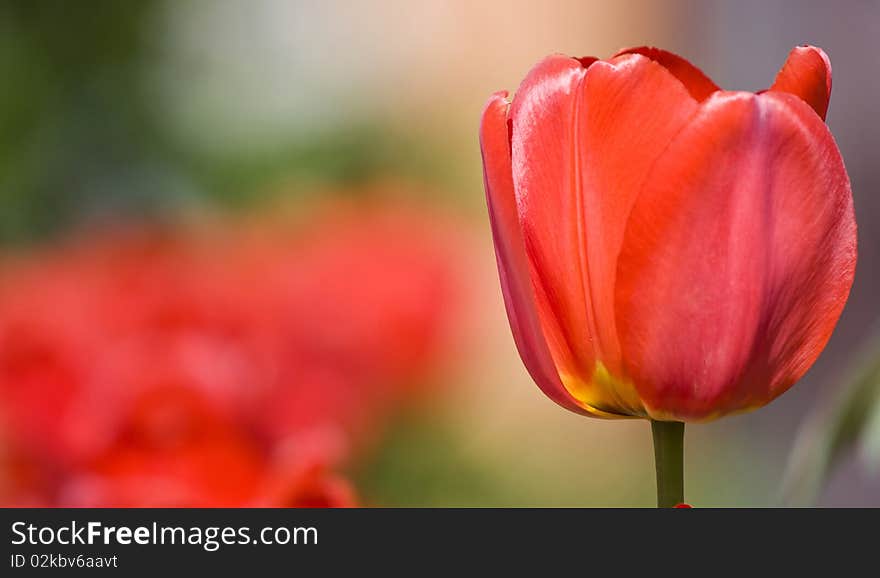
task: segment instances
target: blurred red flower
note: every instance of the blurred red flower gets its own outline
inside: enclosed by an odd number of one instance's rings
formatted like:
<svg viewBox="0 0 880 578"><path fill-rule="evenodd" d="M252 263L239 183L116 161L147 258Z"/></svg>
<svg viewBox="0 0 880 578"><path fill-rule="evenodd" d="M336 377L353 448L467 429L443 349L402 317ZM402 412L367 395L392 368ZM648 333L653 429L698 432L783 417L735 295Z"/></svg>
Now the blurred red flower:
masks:
<svg viewBox="0 0 880 578"><path fill-rule="evenodd" d="M144 230L96 234L59 247L7 258L0 266L0 501L4 505L98 506L349 506L355 503L352 485L338 472L352 452L364 452L390 413L415 392L412 385L426 381L440 360L450 307L455 304L455 274L450 230L415 209L371 204L332 204L298 226L283 217L198 230Z"/></svg>

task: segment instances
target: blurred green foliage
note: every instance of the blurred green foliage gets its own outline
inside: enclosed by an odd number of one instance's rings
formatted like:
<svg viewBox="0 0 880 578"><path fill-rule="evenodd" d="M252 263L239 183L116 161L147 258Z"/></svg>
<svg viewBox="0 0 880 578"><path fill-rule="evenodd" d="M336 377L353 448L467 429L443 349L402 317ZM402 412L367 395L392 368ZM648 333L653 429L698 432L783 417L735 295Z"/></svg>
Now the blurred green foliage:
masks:
<svg viewBox="0 0 880 578"><path fill-rule="evenodd" d="M235 208L281 188L288 194L305 194L319 184L344 185L362 182L388 174L442 182L450 171L430 145L394 132L373 118L314 134L291 134L283 144L257 154L244 148L221 154L190 149L168 133L159 117L163 110L155 104L150 52L157 12L174 6L152 0L79 2L8 0L0 5L0 72L6 87L0 94L0 244L42 238L76 221L125 217L149 218L173 215L183 207L218 202Z"/></svg>
<svg viewBox="0 0 880 578"><path fill-rule="evenodd" d="M59 1L41 2L14 0L0 4L0 72L6 85L0 99L0 241L46 235L73 214L99 200L113 202L132 192L131 188L114 186L114 181L127 181L126 173L138 172L156 148L138 93L137 60L142 45L139 27L152 2L140 0L125 3L106 1L83 4Z"/></svg>
<svg viewBox="0 0 880 578"><path fill-rule="evenodd" d="M379 453L361 466L356 476L356 484L366 505L378 505L398 507L502 507L533 502L536 497L511 484L510 480L484 459L475 459L464 451L449 425L422 417L409 416L398 422L385 442L378 448Z"/></svg>
<svg viewBox="0 0 880 578"><path fill-rule="evenodd" d="M853 451L859 451L861 457L869 467L876 469L880 464L880 337L876 337L857 357L853 364L850 378L845 380L836 397L821 404L799 433L791 457L783 486L783 502L788 505L803 506L814 505L837 465Z"/></svg>

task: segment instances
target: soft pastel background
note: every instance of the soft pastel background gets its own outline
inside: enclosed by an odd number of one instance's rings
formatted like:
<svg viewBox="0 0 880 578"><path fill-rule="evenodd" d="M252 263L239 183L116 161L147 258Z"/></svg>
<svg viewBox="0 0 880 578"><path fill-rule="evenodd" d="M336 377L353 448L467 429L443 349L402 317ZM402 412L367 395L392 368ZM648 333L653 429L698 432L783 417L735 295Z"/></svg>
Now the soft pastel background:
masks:
<svg viewBox="0 0 880 578"><path fill-rule="evenodd" d="M880 188L880 76L874 46L880 33L880 2L675 0L601 2L268 0L88 2L4 0L0 10L0 505L185 505L652 506L653 463L647 422L589 420L556 408L530 381L517 357L504 315L483 199L476 126L485 98L497 89L514 89L528 69L548 52L606 56L627 45L654 44L685 54L723 87L757 90L769 85L791 46L807 42L825 48L835 68L829 121L850 171L860 231L858 273L850 302L826 351L805 379L771 406L747 415L687 428L687 498L697 506L805 504L880 506L880 369L872 370L871 338L878 318Z"/></svg>

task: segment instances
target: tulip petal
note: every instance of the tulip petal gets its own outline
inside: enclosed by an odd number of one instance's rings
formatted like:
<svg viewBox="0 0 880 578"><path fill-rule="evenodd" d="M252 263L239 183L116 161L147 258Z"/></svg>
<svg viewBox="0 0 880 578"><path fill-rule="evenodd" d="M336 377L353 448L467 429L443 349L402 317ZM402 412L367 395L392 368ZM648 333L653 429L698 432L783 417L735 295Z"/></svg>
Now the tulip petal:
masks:
<svg viewBox="0 0 880 578"><path fill-rule="evenodd" d="M579 198L577 214L584 237L582 250L586 258L587 287L595 326L593 333L596 357L612 376L619 374L620 356L614 307L617 260L622 245L626 221L651 168L675 136L698 110L698 104L669 72L654 61L638 55L628 55L609 62L596 62L588 71L582 84L573 153L575 157L575 175L581 188L574 191ZM594 386L602 390L602 396L621 411L641 414L644 410L632 386L620 381L603 384L601 379ZM557 224L566 218L558 214L554 220ZM533 153L531 158L540 158L539 153Z"/></svg>
<svg viewBox="0 0 880 578"><path fill-rule="evenodd" d="M511 157L507 114L508 104L505 91L491 97L482 115L480 137L484 171L484 181L498 269L507 313L518 351L529 373L546 395L565 408L581 413L590 413L571 397L561 382L542 331L539 320L517 213L511 169Z"/></svg>
<svg viewBox="0 0 880 578"><path fill-rule="evenodd" d="M683 83L693 98L699 101L703 101L713 93L719 90L718 86L698 68L684 58L673 53L655 47L641 46L621 50L614 57L629 54L640 54L658 63L664 67L674 76Z"/></svg>
<svg viewBox="0 0 880 578"><path fill-rule="evenodd" d="M699 113L657 162L631 213L618 266L617 316L626 373L634 380L651 416L660 419L699 420L765 405L805 374L825 345L844 306L853 279L856 249L851 190L840 154L826 126L801 100L790 95L768 92L759 96L746 93L718 93L703 104Z"/></svg>
<svg viewBox="0 0 880 578"><path fill-rule="evenodd" d="M659 64L638 54L618 57L613 63L589 61L586 71L577 60L552 56L537 66L524 81L511 105L511 151L517 209L535 294L539 321L563 384L581 404L615 414L640 415L645 411L631 383L616 379L620 356L615 327L614 279L626 218L649 170L677 132L695 112L698 105L680 82Z"/></svg>
<svg viewBox="0 0 880 578"><path fill-rule="evenodd" d="M829 58L820 48L811 46L798 46L791 51L785 63L777 75L773 85L769 90L794 94L810 105L821 118L825 120L832 87L832 72Z"/></svg>
<svg viewBox="0 0 880 578"><path fill-rule="evenodd" d="M583 258L584 234L577 216L579 206L576 159L572 153L576 148L575 121L578 88L586 70L578 60L552 55L540 63L527 75L517 92L510 109L512 170L518 216L536 299L538 316L552 356L564 383L587 382L595 367L592 341L593 322L587 296Z"/></svg>

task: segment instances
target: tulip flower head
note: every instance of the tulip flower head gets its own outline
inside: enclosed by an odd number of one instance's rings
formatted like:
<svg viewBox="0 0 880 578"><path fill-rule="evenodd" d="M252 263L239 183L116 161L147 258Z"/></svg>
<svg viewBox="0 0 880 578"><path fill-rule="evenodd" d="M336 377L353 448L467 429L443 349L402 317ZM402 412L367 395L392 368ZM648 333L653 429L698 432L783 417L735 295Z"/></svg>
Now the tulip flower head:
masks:
<svg viewBox="0 0 880 578"><path fill-rule="evenodd" d="M818 47L795 47L770 88L759 93L722 90L684 58L656 48L626 49L607 60L549 56L531 70L511 100L505 91L492 95L483 113L480 134L486 192L503 294L516 346L531 376L550 398L572 411L599 417L640 417L666 421L700 421L764 406L800 379L823 350L842 311L852 285L856 260L856 226L849 180L838 148L824 121L831 90L830 59Z"/></svg>

